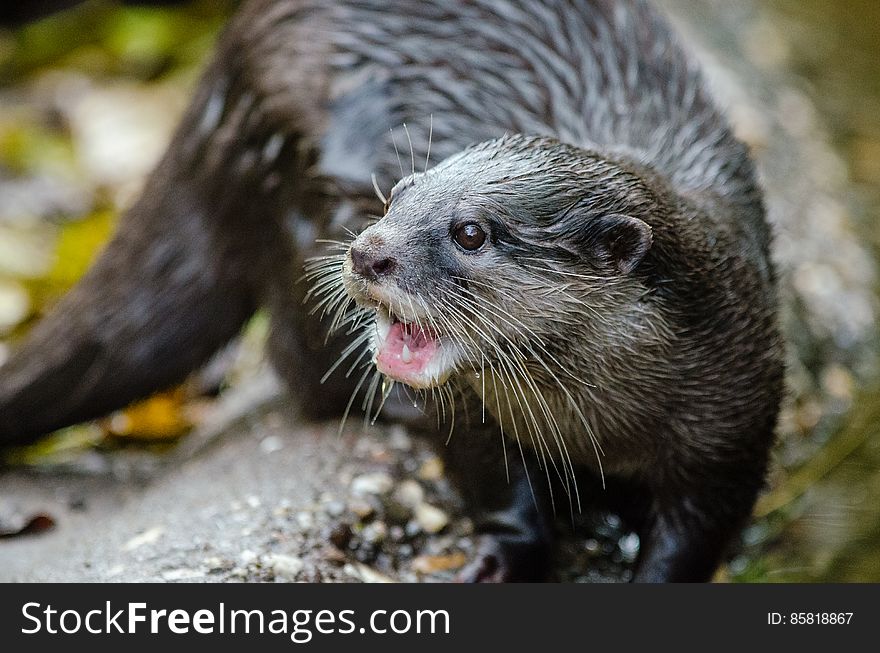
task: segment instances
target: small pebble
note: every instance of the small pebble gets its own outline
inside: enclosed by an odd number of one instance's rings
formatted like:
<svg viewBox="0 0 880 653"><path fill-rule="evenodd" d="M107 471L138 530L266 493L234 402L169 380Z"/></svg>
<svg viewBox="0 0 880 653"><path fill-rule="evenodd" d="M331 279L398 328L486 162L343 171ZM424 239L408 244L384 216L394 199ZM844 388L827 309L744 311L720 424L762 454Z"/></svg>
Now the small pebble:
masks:
<svg viewBox="0 0 880 653"><path fill-rule="evenodd" d="M394 581L391 578L361 563L350 563L345 565L344 570L347 574L366 583L389 583Z"/></svg>
<svg viewBox="0 0 880 653"><path fill-rule="evenodd" d="M339 517L345 512L346 508L345 503L341 501L335 500L331 500L325 504L324 508L328 515L332 517Z"/></svg>
<svg viewBox="0 0 880 653"><path fill-rule="evenodd" d="M619 539L618 546L624 558L628 561L634 561L638 553L640 541L638 535L634 533L629 533Z"/></svg>
<svg viewBox="0 0 880 653"><path fill-rule="evenodd" d="M386 497L384 504L384 516L386 520L392 523L402 524L407 522L412 516L412 510L391 497Z"/></svg>
<svg viewBox="0 0 880 653"><path fill-rule="evenodd" d="M406 534L404 528L398 525L392 525L389 529L389 535L391 540L395 542L400 542L404 540Z"/></svg>
<svg viewBox="0 0 880 653"><path fill-rule="evenodd" d="M424 462L419 469L418 474L420 479L428 481L436 481L443 477L443 465L442 460L438 457L434 456Z"/></svg>
<svg viewBox="0 0 880 653"><path fill-rule="evenodd" d="M260 443L260 450L263 452L268 454L276 452L284 448L284 442L282 438L276 435L270 435L262 440Z"/></svg>
<svg viewBox="0 0 880 653"><path fill-rule="evenodd" d="M263 557L263 566L275 574L276 580L294 581L304 567L304 563L301 558L293 556L281 554L269 554Z"/></svg>
<svg viewBox="0 0 880 653"><path fill-rule="evenodd" d="M361 537L367 542L373 544L378 544L385 540L388 534L388 530L384 522L380 521L375 521L366 526L361 533Z"/></svg>
<svg viewBox="0 0 880 653"><path fill-rule="evenodd" d="M388 437L388 444L391 449L402 451L409 451L412 447L412 442L410 438L403 427L396 425L391 427Z"/></svg>
<svg viewBox="0 0 880 653"><path fill-rule="evenodd" d="M344 550L347 548L352 537L352 532L350 526L344 523L336 525L330 533L328 538L331 543L340 550Z"/></svg>
<svg viewBox="0 0 880 653"><path fill-rule="evenodd" d="M343 564L346 560L345 553L335 546L328 545L323 548L321 554L326 561L336 564Z"/></svg>
<svg viewBox="0 0 880 653"><path fill-rule="evenodd" d="M454 523L454 533L459 536L465 537L473 535L474 529L473 523L470 519L465 517L458 520Z"/></svg>
<svg viewBox="0 0 880 653"><path fill-rule="evenodd" d="M426 503L422 503L414 509L415 518L422 530L430 534L438 533L449 523L449 517L445 512L438 508Z"/></svg>
<svg viewBox="0 0 880 653"><path fill-rule="evenodd" d="M854 383L853 375L845 368L838 364L831 364L823 371L821 380L823 388L834 398L848 401L852 399Z"/></svg>
<svg viewBox="0 0 880 653"><path fill-rule="evenodd" d="M419 535L422 531L420 524L415 520L411 520L406 524L405 529L405 535L409 538L413 538Z"/></svg>
<svg viewBox="0 0 880 653"><path fill-rule="evenodd" d="M425 491L417 481L411 479L407 479L400 483L396 489L393 496L397 502L408 508L412 509L424 502Z"/></svg>
<svg viewBox="0 0 880 653"><path fill-rule="evenodd" d="M156 526L146 530L127 541L122 547L124 551L132 551L142 546L154 543L164 534L164 528L160 526Z"/></svg>
<svg viewBox="0 0 880 653"><path fill-rule="evenodd" d="M87 504L85 498L81 497L75 497L70 499L68 503L68 507L72 510L77 511L87 511Z"/></svg>
<svg viewBox="0 0 880 653"><path fill-rule="evenodd" d="M350 489L353 494L361 496L370 495L380 495L388 493L393 488L394 484L393 479L387 474L379 472L380 473L364 474L353 479Z"/></svg>
<svg viewBox="0 0 880 653"><path fill-rule="evenodd" d="M256 495L251 495L246 498L246 502L249 507L253 509L259 508L261 505L261 501Z"/></svg>
<svg viewBox="0 0 880 653"><path fill-rule="evenodd" d="M189 569L183 568L181 569L175 569L164 571L161 574L162 579L166 581L173 581L200 578L206 575L204 571L196 569Z"/></svg>
<svg viewBox="0 0 880 653"><path fill-rule="evenodd" d="M215 556L204 559L204 564L210 573L215 573L229 570L234 567L233 563L231 561Z"/></svg>
<svg viewBox="0 0 880 653"><path fill-rule="evenodd" d="M370 503L361 499L353 499L349 504L349 509L362 520L368 519L374 515L375 509Z"/></svg>

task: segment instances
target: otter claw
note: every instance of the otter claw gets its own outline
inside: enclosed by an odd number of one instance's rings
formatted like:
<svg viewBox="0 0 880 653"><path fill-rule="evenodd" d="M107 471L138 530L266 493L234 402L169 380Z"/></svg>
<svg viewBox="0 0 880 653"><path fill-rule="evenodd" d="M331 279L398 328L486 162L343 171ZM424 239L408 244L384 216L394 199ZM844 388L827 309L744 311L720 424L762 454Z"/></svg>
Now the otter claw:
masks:
<svg viewBox="0 0 880 653"><path fill-rule="evenodd" d="M529 547L505 545L494 538L485 538L480 544L475 558L459 572L455 582L464 583L491 583L534 582L544 580L540 565L535 564L535 551Z"/></svg>

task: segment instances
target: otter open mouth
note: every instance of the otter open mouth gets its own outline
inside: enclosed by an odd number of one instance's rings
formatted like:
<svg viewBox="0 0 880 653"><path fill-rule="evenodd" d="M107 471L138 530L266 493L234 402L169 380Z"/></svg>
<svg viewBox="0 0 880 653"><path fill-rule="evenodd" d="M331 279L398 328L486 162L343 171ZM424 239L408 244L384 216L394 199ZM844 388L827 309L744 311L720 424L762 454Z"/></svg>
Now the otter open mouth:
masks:
<svg viewBox="0 0 880 653"><path fill-rule="evenodd" d="M418 389L424 389L440 385L446 381L453 369L454 358L441 337L432 327L414 322L408 322L380 308L376 315L376 337L374 343L375 363L378 370L389 377Z"/></svg>

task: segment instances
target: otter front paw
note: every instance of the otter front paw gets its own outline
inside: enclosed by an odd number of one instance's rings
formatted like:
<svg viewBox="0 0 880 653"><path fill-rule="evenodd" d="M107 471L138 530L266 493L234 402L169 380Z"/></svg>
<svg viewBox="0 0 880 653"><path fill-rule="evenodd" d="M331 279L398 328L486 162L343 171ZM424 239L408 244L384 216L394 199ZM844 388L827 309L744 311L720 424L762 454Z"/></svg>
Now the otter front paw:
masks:
<svg viewBox="0 0 880 653"><path fill-rule="evenodd" d="M547 543L539 541L525 541L521 538L514 538L502 536L484 535L479 538L476 555L473 560L460 571L456 580L462 583L540 582L546 580L549 567L549 555Z"/></svg>

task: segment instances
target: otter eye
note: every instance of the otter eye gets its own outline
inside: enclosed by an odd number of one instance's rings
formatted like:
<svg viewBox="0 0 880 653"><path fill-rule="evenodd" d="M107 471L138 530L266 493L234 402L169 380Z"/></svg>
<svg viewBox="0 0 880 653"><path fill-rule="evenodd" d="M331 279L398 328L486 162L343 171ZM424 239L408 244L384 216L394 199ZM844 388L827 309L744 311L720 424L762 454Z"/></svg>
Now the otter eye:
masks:
<svg viewBox="0 0 880 653"><path fill-rule="evenodd" d="M479 249L484 243L486 239L486 235L483 229L477 223L466 223L456 228L454 232L453 237L456 243L465 250L472 251Z"/></svg>

